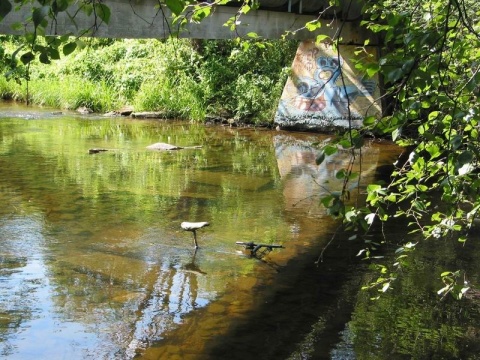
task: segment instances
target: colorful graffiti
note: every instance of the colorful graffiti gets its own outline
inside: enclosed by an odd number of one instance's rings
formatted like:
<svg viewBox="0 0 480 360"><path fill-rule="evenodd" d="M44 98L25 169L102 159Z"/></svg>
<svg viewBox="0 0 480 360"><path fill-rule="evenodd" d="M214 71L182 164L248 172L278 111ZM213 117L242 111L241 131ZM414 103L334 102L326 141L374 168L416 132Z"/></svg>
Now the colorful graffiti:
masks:
<svg viewBox="0 0 480 360"><path fill-rule="evenodd" d="M342 57L330 46L326 44L317 45L313 42L305 41L300 44L292 68L292 73L285 86L275 119L276 123L282 126L307 127L307 128L352 125L356 126L360 125L364 117L370 115L379 115L381 111L380 104L374 100L379 98L378 80L365 78L355 72L351 62L353 58L355 46L342 46Z"/></svg>

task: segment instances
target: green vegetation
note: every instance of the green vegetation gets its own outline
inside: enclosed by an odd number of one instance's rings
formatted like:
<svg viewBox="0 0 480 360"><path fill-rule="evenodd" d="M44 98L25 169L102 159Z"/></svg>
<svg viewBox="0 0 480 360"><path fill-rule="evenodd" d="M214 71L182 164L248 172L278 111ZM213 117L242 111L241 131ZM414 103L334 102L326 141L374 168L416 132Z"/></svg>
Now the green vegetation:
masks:
<svg viewBox="0 0 480 360"><path fill-rule="evenodd" d="M172 39L163 41L151 40L92 40L74 53L47 64L34 60L25 65L19 60L12 69L11 63L4 61L3 70L9 80L2 78L0 88L1 97L25 101L29 96L29 101L36 104L65 109L75 109L82 106L89 108L96 112L105 112L115 110L127 105L133 106L136 111L162 111L165 117L198 120L202 120L208 115L231 117L240 120L267 123L271 121L296 49L296 43L291 41L249 42L227 41L196 41ZM11 37L3 37L4 52L11 54L18 48L18 39Z"/></svg>
<svg viewBox="0 0 480 360"><path fill-rule="evenodd" d="M413 241L409 238L396 240L372 238L368 231L387 222L405 219L411 231L430 241L443 241L448 238L457 239L462 247L476 226L480 202L480 176L479 172L480 150L478 131L480 116L478 99L480 87L480 49L479 3L467 0L431 0L423 2L382 0L370 4L362 24L381 37L382 55L377 63L358 68L368 74L379 73L385 81L384 95L388 102L387 113L381 119L367 118L361 131L350 131L334 145L330 144L325 150L330 154L341 148L355 149L361 147L366 132L389 137L405 148L405 157L397 162L389 181L368 185L367 203L354 206L345 206L349 196L346 186L341 193L333 194L323 200L336 216L343 219L348 228L364 238L366 246L364 253L368 259L381 242L388 242L396 248L395 257L392 263L382 263L378 259L376 266L380 274L368 287L376 289L381 293L388 290L402 269L408 265L408 256L420 241ZM470 287L469 274L454 268L440 274L445 286L437 292L443 296L449 293L460 299ZM349 169L344 174L345 184L359 176Z"/></svg>

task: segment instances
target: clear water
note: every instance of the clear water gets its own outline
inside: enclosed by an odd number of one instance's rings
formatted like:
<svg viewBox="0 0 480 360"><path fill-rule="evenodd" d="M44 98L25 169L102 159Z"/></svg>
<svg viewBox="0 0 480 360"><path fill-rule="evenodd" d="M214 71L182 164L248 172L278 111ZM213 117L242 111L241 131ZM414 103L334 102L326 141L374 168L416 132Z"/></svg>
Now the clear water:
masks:
<svg viewBox="0 0 480 360"><path fill-rule="evenodd" d="M330 240L337 227L325 214L318 200L321 193L338 190L342 183L334 176L349 160L348 154L339 154L316 166L314 143L326 141L327 137L322 135L205 126L173 121L150 121L80 116L2 104L0 113L0 356L10 359L286 359L301 346L312 347L303 354L318 352L317 358L332 356L344 340L351 310L342 300L354 298L360 284L359 278L350 276L363 266L355 261L356 248L334 243L319 266L314 264L321 250ZM372 180L379 166L391 163L399 150L388 144L370 143L363 149L361 185L352 187L352 194L361 193L362 186ZM237 245L237 241L284 245L260 259L252 258ZM319 318L324 330L326 318L332 331L318 351L318 338L301 344ZM194 251L192 234L179 228L182 221L208 221L210 226L198 231L199 250ZM202 148L164 152L147 150L146 146L158 142ZM109 151L89 155L92 148L101 148Z"/></svg>

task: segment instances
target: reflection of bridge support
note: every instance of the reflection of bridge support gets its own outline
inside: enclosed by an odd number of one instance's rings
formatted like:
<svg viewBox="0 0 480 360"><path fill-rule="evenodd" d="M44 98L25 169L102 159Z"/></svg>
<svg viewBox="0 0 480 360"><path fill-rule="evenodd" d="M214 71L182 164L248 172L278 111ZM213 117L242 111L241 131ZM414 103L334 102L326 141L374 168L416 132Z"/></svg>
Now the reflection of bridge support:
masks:
<svg viewBox="0 0 480 360"><path fill-rule="evenodd" d="M380 94L378 77L369 78L355 70L355 64L352 60L359 57L353 53L358 49L353 45L340 45L338 50L327 44L316 44L312 41L303 41L299 47L292 68L292 73L285 86L274 121L281 127L302 130L318 130L327 131L340 127L358 127L362 125L363 119L367 116L379 117L381 113L381 107L379 102ZM373 62L377 60L376 48L370 48L368 54L362 52L361 57L363 62Z"/></svg>
<svg viewBox="0 0 480 360"><path fill-rule="evenodd" d="M342 150L333 155L327 156L321 164L316 164L316 159L320 153L320 148L311 144L319 141L318 137L314 137L303 140L290 136L275 136L274 141L275 150L280 175L284 182L285 207L287 211L295 211L316 216L325 212L320 202L320 198L331 192L340 192L344 184L342 179L337 179L336 174L340 171L348 168L352 159L352 153L348 150ZM372 145L365 145L360 152L356 152L356 158L352 166L352 171L361 175L352 181L347 189L351 191L363 187L372 182L379 159L379 148Z"/></svg>

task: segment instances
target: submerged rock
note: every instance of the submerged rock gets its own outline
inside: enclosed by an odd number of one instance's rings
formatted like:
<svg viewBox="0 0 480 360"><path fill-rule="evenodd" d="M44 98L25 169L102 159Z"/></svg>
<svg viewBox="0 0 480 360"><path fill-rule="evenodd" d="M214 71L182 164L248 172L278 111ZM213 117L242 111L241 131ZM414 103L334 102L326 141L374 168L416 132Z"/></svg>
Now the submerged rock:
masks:
<svg viewBox="0 0 480 360"><path fill-rule="evenodd" d="M78 108L77 107L76 111L81 114L89 114L93 113L93 110L87 107L83 106L82 106Z"/></svg>
<svg viewBox="0 0 480 360"><path fill-rule="evenodd" d="M101 152L105 152L109 150L108 149L98 148L91 148L93 149L89 149L89 154L96 154Z"/></svg>
<svg viewBox="0 0 480 360"><path fill-rule="evenodd" d="M198 149L202 147L200 146L195 146L183 147L165 143L154 143L154 144L147 146L147 149L151 150L170 151L184 149Z"/></svg>
<svg viewBox="0 0 480 360"><path fill-rule="evenodd" d="M183 149L183 147L178 146L165 143L155 143L146 147L148 148L146 149L153 150L162 150L167 151Z"/></svg>

